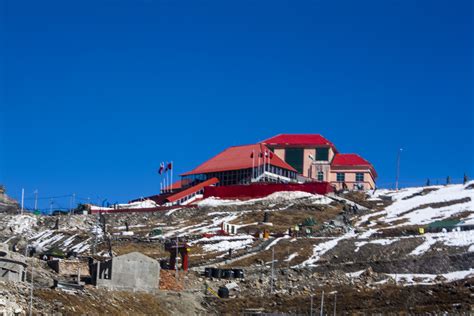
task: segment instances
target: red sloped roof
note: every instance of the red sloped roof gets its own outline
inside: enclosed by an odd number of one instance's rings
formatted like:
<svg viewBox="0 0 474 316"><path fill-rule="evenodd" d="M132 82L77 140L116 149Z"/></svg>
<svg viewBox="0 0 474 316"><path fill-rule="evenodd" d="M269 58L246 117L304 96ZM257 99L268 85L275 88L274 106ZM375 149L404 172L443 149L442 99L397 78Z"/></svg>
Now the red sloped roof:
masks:
<svg viewBox="0 0 474 316"><path fill-rule="evenodd" d="M267 139L261 142L261 143L269 145L283 145L304 146L316 146L327 145L335 148L334 144L319 134L280 134L273 137Z"/></svg>
<svg viewBox="0 0 474 316"><path fill-rule="evenodd" d="M374 174L374 177L377 177L377 174L372 164L371 163L360 156L356 154L336 154L331 163L331 167L356 167L360 166L365 167L369 167Z"/></svg>
<svg viewBox="0 0 474 316"><path fill-rule="evenodd" d="M163 189L165 190L169 190L171 188L173 190L177 190L182 188L182 180L177 180L179 181L175 181L171 186L167 186Z"/></svg>
<svg viewBox="0 0 474 316"><path fill-rule="evenodd" d="M207 186L213 185L218 183L220 181L216 178L211 178L196 185L188 188L184 190L172 195L167 197L166 200L172 203L179 200L184 197L196 192L197 192Z"/></svg>
<svg viewBox="0 0 474 316"><path fill-rule="evenodd" d="M193 170L182 174L182 176L188 175L235 170L252 168L253 164L252 163L253 159L251 157L252 152L254 152L255 158L255 166L258 160L257 157L260 152L270 151L264 144L253 144L251 145L247 145L230 147L197 167ZM277 156L278 155L274 155L270 162L271 165L296 172L296 170Z"/></svg>

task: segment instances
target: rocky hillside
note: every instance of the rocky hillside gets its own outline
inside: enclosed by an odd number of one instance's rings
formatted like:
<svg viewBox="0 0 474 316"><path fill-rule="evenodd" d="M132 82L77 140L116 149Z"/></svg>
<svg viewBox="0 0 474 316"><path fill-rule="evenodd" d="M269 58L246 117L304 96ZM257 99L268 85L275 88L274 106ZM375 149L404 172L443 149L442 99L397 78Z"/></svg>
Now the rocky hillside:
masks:
<svg viewBox="0 0 474 316"><path fill-rule="evenodd" d="M436 186L365 192L350 192L337 196L321 196L300 192L279 192L265 198L243 201L208 199L199 202L196 208L176 208L166 212L146 213L108 214L100 218L94 215L78 215L53 217L26 215L5 215L0 220L0 239L21 253L27 245L33 245L39 254L52 249L66 253L74 252L83 255L109 256L109 241L114 255L137 251L160 260L167 260L168 254L163 247L166 240L178 238L189 244L191 271L178 279L179 287L164 283L162 291L192 296L192 310L212 314L239 313L248 308L259 308L268 312L309 313L310 295L320 301L322 292L329 293L328 306L333 307L335 298L340 303L338 311L352 313L445 312L472 311L474 268L474 181L463 185ZM69 294L49 289L47 279L61 279L36 259L44 279L38 289L37 309L51 309L53 301L60 301L62 305L54 310L72 314L81 307ZM201 275L205 267L244 268L245 279L237 280L205 278ZM93 302L88 313L101 313L101 304L123 304L113 300L123 294L112 295L110 300L95 289L91 288L76 295L87 298L101 297L101 302ZM174 304L156 297L163 304L144 311L143 304L124 303L129 309L142 313L181 313ZM232 290L230 299L218 299L202 292L206 285L216 289L227 284ZM222 234L222 224L234 225L235 234ZM145 298L136 293L137 302ZM263 231L268 231L269 237L263 238ZM165 283L174 280L172 273ZM126 303L128 298L119 298Z"/></svg>
<svg viewBox="0 0 474 316"><path fill-rule="evenodd" d="M0 185L0 213L11 213L13 214L18 212L18 202L7 195L5 191L5 187L2 185Z"/></svg>

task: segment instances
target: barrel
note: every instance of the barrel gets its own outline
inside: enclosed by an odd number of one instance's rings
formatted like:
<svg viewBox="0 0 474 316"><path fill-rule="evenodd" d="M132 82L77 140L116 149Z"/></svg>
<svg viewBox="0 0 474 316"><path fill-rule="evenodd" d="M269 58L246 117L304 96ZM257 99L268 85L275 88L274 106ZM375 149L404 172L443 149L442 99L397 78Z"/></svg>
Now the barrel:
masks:
<svg viewBox="0 0 474 316"><path fill-rule="evenodd" d="M204 276L207 277L212 277L212 268L206 267L208 268L205 268L204 272Z"/></svg>
<svg viewBox="0 0 474 316"><path fill-rule="evenodd" d="M242 278L240 279L244 278L244 273L242 269L233 269L233 277L236 278Z"/></svg>
<svg viewBox="0 0 474 316"><path fill-rule="evenodd" d="M212 277L217 278L221 278L222 274L222 270L217 268L212 268Z"/></svg>
<svg viewBox="0 0 474 316"><path fill-rule="evenodd" d="M219 287L218 292L218 296L221 298L228 298L229 296L229 289L228 291L227 287L223 286L221 287Z"/></svg>
<svg viewBox="0 0 474 316"><path fill-rule="evenodd" d="M230 279L234 277L234 272L233 270L225 269L227 270L222 270L222 277L225 279Z"/></svg>

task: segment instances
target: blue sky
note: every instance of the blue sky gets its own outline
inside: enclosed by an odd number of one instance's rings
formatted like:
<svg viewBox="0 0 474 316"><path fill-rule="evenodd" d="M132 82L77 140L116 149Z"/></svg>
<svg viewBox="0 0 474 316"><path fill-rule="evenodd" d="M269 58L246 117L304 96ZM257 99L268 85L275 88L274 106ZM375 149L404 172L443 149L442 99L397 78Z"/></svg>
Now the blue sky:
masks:
<svg viewBox="0 0 474 316"><path fill-rule="evenodd" d="M7 0L0 3L0 180L11 195L18 198L23 186L28 196L37 188L41 197L65 195L75 192L79 197L115 202L156 193L160 185L156 170L161 160L174 160L176 173L187 171L230 145L253 143L279 133L320 133L335 143L341 152L356 152L372 162L380 175L379 186L393 186L397 150L402 146L401 185L422 184L427 179L462 178L464 171L473 177L473 18L472 1L138 1L37 1ZM57 199L57 204L67 204L65 200Z"/></svg>

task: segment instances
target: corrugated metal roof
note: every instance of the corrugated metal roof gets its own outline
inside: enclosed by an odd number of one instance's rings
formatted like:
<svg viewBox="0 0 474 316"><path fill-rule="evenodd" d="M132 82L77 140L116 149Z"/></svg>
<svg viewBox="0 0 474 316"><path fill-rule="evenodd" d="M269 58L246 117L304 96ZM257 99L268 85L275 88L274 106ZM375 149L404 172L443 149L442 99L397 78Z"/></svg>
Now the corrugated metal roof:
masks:
<svg viewBox="0 0 474 316"><path fill-rule="evenodd" d="M251 145L247 145L230 147L197 167L193 170L182 174L182 176L188 175L209 173L252 168L253 165L251 155L254 154L254 164L257 166L259 153L270 152L270 151L264 144L253 144ZM277 156L273 154L270 160L271 165L296 172L296 170ZM260 163L263 163L262 158Z"/></svg>
<svg viewBox="0 0 474 316"><path fill-rule="evenodd" d="M336 149L333 143L328 140L319 134L280 134L273 137L267 139L261 142L261 143L269 145L286 146L322 146L326 145Z"/></svg>
<svg viewBox="0 0 474 316"><path fill-rule="evenodd" d="M196 185L179 192L166 198L166 200L172 203L181 199L182 198L199 191L200 190L207 186L210 186L218 183L220 181L216 178L212 178L210 179L202 182Z"/></svg>
<svg viewBox="0 0 474 316"><path fill-rule="evenodd" d="M374 174L375 177L377 177L377 174L372 164L371 163L360 156L356 154L336 154L331 163L331 168L336 167L369 167Z"/></svg>

